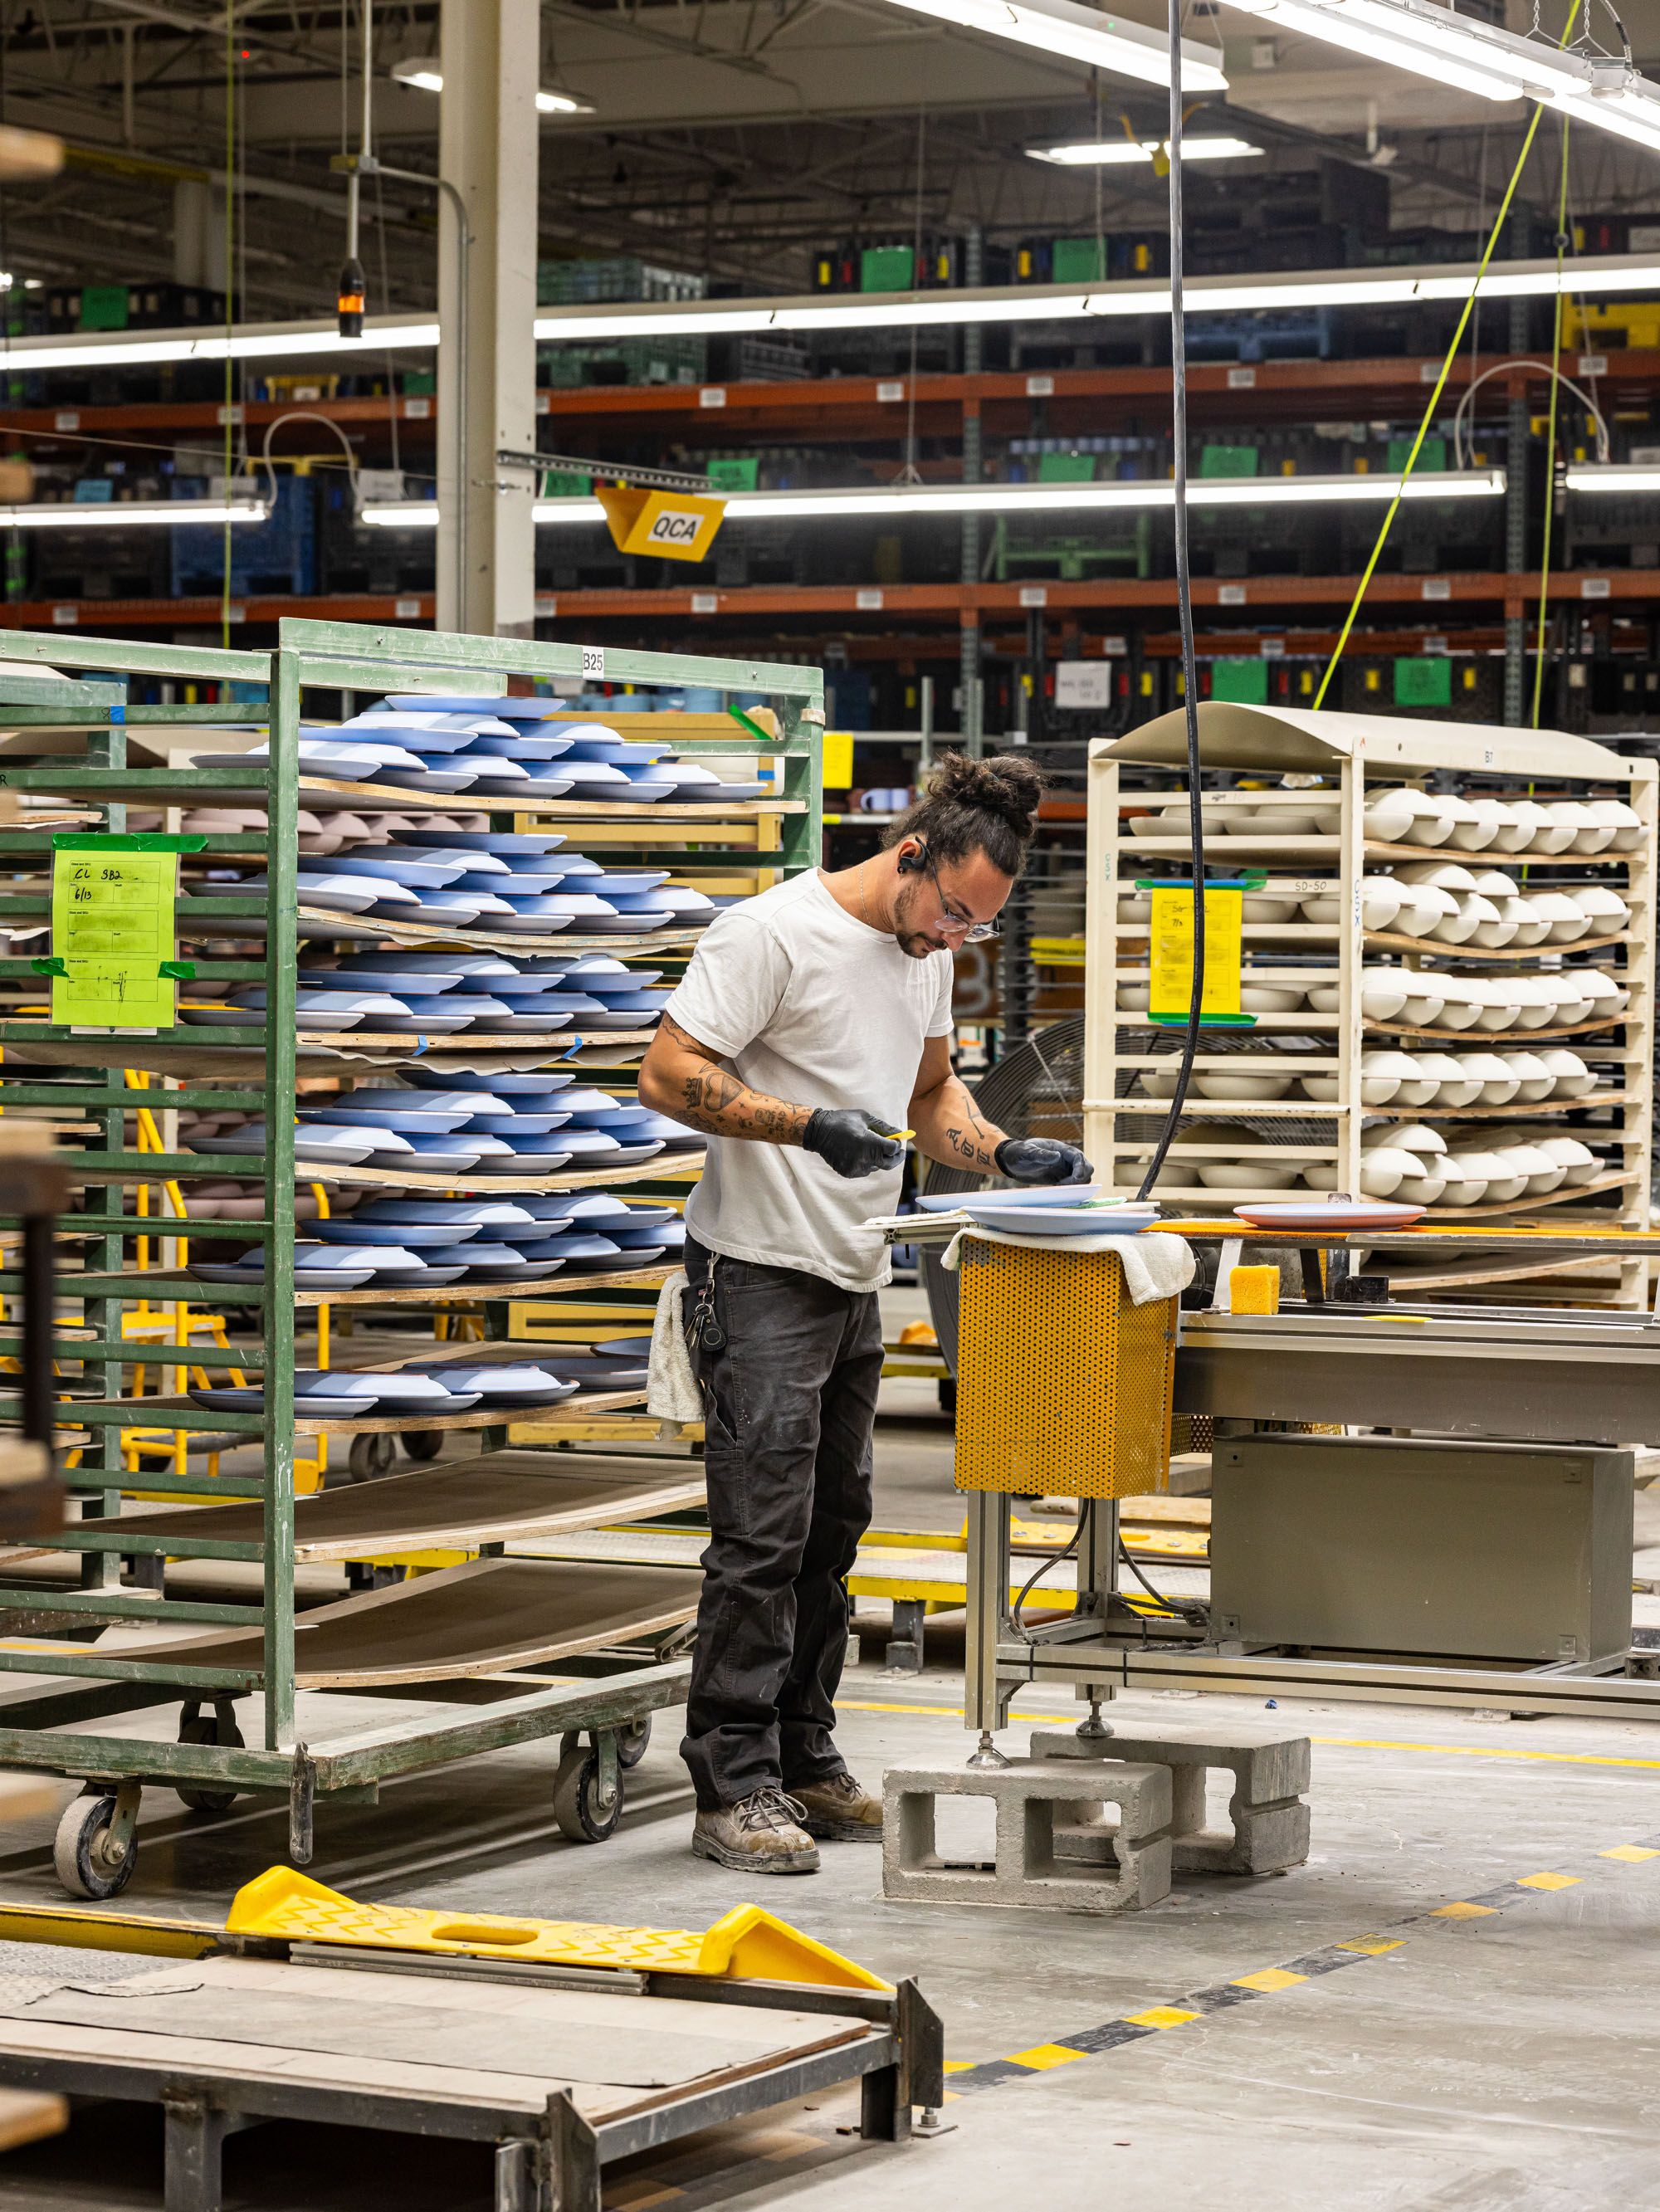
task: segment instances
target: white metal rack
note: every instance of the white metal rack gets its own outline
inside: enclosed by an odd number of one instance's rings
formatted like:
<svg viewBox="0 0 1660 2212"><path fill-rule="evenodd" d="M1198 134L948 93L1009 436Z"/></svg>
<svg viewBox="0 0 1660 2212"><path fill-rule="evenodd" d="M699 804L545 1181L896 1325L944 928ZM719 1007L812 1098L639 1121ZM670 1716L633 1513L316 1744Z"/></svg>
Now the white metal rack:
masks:
<svg viewBox="0 0 1660 2212"><path fill-rule="evenodd" d="M1235 862L1267 878L1252 898L1297 902L1335 893L1337 920L1246 920L1242 932L1246 983L1336 988L1336 1009L1261 1012L1250 1028L1209 1031L1202 1037L1183 1121L1157 1188L1159 1201L1187 1212L1222 1213L1252 1199L1286 1194L1279 1180L1257 1181L1254 1169L1335 1162L1336 1188L1359 1192L1364 1132L1377 1124L1445 1122L1503 1143L1505 1130L1578 1121L1578 1133L1613 1158L1590 1182L1499 1204L1430 1206L1429 1219L1495 1225L1513 1219L1647 1226L1651 1159L1657 764L1566 734L1207 702L1199 707L1201 766L1227 784L1204 794L1207 817L1282 812L1329 819L1316 835L1218 834L1205 840L1211 873ZM1182 1033L1159 1030L1120 1000L1147 975L1148 937L1136 879L1188 869L1189 837L1127 831L1126 814L1185 803L1184 717L1177 712L1090 750L1085 1144L1104 1183L1119 1191L1137 1188L1166 1109L1146 1078L1174 1066ZM1483 946L1362 927L1362 880L1436 860L1503 870L1529 889L1608 883L1629 907L1626 925L1562 944ZM1438 772L1466 798L1620 799L1639 815L1642 834L1633 850L1545 854L1383 842L1365 835L1365 810L1381 786L1419 785ZM1493 1030L1368 1020L1362 1006L1362 964L1468 975L1482 970L1535 975L1590 965L1612 972L1629 997L1621 1008L1569 1024ZM1362 1054L1385 1047L1449 1053L1526 1051L1566 1043L1596 1075L1590 1094L1499 1104L1367 1103L1362 1095ZM1207 1076L1291 1077L1280 1096L1240 1098L1195 1095ZM1174 769L1168 787L1122 790L1123 763ZM1622 1263L1614 1298L1623 1306L1643 1302L1645 1263ZM1221 1187L1203 1185L1190 1168L1216 1160L1236 1163L1240 1172ZM1537 1260L1520 1271L1492 1264L1449 1280L1499 1279L1544 1271ZM1303 1095L1304 1075L1330 1085L1329 1098ZM1318 786L1286 788L1286 775L1320 777Z"/></svg>

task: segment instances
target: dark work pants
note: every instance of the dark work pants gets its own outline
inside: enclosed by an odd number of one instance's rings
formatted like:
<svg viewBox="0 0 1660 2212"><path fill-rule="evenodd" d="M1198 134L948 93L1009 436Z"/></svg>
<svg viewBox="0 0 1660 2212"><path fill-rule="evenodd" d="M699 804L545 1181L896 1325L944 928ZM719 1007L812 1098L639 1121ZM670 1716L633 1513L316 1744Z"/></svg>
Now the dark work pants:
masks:
<svg viewBox="0 0 1660 2212"><path fill-rule="evenodd" d="M705 1461L710 1528L683 1750L702 1810L736 1802L763 1786L803 1787L844 1771L833 1741L834 1700L848 1646L849 1606L845 1582L872 1512L873 1433L883 1352L878 1298L802 1272L715 1256L687 1238L685 1314L713 1269L714 1310L727 1341L718 1352L693 1348L705 1406Z"/></svg>

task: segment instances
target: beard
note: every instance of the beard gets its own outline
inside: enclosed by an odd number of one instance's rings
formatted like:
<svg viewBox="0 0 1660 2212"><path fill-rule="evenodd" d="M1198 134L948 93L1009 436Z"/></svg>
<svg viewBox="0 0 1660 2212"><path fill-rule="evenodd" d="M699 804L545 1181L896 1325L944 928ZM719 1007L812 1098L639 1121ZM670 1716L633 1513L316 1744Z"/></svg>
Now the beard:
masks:
<svg viewBox="0 0 1660 2212"><path fill-rule="evenodd" d="M908 878L897 895L893 907L892 930L897 943L906 956L920 961L950 948L947 939L917 927L918 910L924 905L924 888L921 882Z"/></svg>

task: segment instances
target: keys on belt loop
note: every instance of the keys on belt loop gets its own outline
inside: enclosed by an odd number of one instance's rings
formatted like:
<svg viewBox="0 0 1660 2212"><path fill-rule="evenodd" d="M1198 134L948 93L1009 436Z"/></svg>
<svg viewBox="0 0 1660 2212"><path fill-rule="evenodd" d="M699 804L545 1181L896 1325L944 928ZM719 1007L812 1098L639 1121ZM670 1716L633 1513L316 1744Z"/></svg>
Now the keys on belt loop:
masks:
<svg viewBox="0 0 1660 2212"><path fill-rule="evenodd" d="M714 1271L717 1262L715 1256L711 1255L709 1275L696 1288L690 1320L686 1331L689 1350L716 1352L725 1348L727 1334L716 1314Z"/></svg>

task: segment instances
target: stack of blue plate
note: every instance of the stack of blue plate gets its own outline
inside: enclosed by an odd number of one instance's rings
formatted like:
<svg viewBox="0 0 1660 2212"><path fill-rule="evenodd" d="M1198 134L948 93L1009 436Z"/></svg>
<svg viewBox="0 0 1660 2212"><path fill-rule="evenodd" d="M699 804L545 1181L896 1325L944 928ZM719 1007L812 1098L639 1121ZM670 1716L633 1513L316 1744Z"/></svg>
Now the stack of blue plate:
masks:
<svg viewBox="0 0 1660 2212"><path fill-rule="evenodd" d="M299 1290L341 1291L372 1283L377 1287L441 1287L459 1279L464 1271L459 1265L434 1264L420 1250L401 1244L374 1242L329 1243L297 1240L295 1249L295 1282ZM263 1280L265 1254L258 1247L232 1264L193 1260L187 1272L205 1281L228 1283ZM348 1223L325 1224L344 1229Z"/></svg>
<svg viewBox="0 0 1660 2212"><path fill-rule="evenodd" d="M482 1402L479 1392L450 1387L435 1376L409 1370L384 1374L337 1370L295 1371L294 1385L295 1414L312 1419L356 1419L404 1414L447 1415L465 1411ZM188 1394L194 1401L213 1411L263 1411L263 1387L210 1389L192 1388Z"/></svg>

